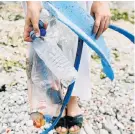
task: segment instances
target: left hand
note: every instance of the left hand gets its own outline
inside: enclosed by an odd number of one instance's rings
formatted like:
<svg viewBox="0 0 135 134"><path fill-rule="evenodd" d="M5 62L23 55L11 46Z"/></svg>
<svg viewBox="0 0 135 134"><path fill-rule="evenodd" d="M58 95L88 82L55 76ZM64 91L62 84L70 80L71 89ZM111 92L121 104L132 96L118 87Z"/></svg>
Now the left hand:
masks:
<svg viewBox="0 0 135 134"><path fill-rule="evenodd" d="M101 34L107 29L110 23L111 15L111 14L108 3L106 2L104 2L100 1L102 2L96 1L94 1L91 8L91 15L95 18L95 22L93 31L96 35L96 39L98 39Z"/></svg>

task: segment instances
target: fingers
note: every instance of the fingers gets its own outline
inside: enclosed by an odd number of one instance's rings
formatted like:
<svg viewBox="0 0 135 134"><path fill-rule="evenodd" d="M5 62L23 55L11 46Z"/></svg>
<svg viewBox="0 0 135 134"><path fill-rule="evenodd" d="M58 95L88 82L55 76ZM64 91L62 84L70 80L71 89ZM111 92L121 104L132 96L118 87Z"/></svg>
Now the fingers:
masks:
<svg viewBox="0 0 135 134"><path fill-rule="evenodd" d="M39 21L39 17L40 13L32 13L29 18L29 16L28 15L25 21L24 34L24 41L31 42L32 40L30 37L30 33L33 29L34 31L37 37L38 36L39 37L40 36L40 32L38 23Z"/></svg>
<svg viewBox="0 0 135 134"><path fill-rule="evenodd" d="M39 23L38 25L39 21L39 17L40 13L34 13L36 14L32 14L31 19L31 21L35 35L38 37L40 36Z"/></svg>
<svg viewBox="0 0 135 134"><path fill-rule="evenodd" d="M99 29L101 18L101 16L97 14L95 14L95 21L94 28L94 32L96 35Z"/></svg>
<svg viewBox="0 0 135 134"><path fill-rule="evenodd" d="M103 32L109 27L110 23L110 18L109 16L106 20L104 30Z"/></svg>
<svg viewBox="0 0 135 134"><path fill-rule="evenodd" d="M96 33L96 39L98 39L101 34L107 29L110 23L111 14L108 3L104 2L99 2L95 1L97 2L93 2L91 9L91 15L94 16L95 21L93 31L95 35Z"/></svg>
<svg viewBox="0 0 135 134"><path fill-rule="evenodd" d="M110 23L110 17L109 16L105 16L97 14L95 14L95 21L94 28L94 32L96 35L96 39L98 39L103 32L107 29Z"/></svg>
<svg viewBox="0 0 135 134"><path fill-rule="evenodd" d="M26 18L25 22L24 33L24 41L31 42L32 41L29 35L30 35L30 33L32 30L30 19Z"/></svg>
<svg viewBox="0 0 135 134"><path fill-rule="evenodd" d="M103 33L105 26L106 18L103 17L100 22L100 24L96 37L97 40L102 33Z"/></svg>

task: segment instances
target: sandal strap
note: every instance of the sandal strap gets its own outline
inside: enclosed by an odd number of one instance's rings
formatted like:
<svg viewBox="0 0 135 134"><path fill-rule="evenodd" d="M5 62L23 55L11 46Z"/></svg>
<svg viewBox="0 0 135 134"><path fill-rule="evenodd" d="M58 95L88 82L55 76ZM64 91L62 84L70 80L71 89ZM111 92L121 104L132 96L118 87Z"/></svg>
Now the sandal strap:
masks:
<svg viewBox="0 0 135 134"><path fill-rule="evenodd" d="M83 122L83 115L78 115L74 117L70 116L67 116L66 118L69 129L70 128L75 125L80 127L81 129Z"/></svg>
<svg viewBox="0 0 135 134"><path fill-rule="evenodd" d="M67 128L66 118L65 117L61 117L63 118L60 118L59 122L57 124L54 128L57 129L55 128L62 127ZM53 123L57 117L53 117L52 122Z"/></svg>

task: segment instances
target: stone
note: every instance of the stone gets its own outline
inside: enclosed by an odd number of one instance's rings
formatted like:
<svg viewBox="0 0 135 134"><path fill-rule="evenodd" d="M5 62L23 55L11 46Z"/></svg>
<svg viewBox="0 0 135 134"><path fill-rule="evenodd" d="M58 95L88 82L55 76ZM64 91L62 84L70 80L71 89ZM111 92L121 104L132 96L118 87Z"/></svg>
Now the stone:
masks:
<svg viewBox="0 0 135 134"><path fill-rule="evenodd" d="M100 123L96 123L98 128L101 129L102 129L102 124Z"/></svg>
<svg viewBox="0 0 135 134"><path fill-rule="evenodd" d="M135 117L131 117L130 120L131 122L135 122Z"/></svg>
<svg viewBox="0 0 135 134"><path fill-rule="evenodd" d="M107 130L103 129L100 129L100 132L98 133L103 134L109 134Z"/></svg>
<svg viewBox="0 0 135 134"><path fill-rule="evenodd" d="M4 133L6 130L6 129L1 126L0 129L0 134Z"/></svg>
<svg viewBox="0 0 135 134"><path fill-rule="evenodd" d="M130 76L134 76L134 69L128 69L128 75Z"/></svg>
<svg viewBox="0 0 135 134"><path fill-rule="evenodd" d="M99 110L101 113L105 113L105 109L101 106L100 105Z"/></svg>
<svg viewBox="0 0 135 134"><path fill-rule="evenodd" d="M113 134L120 134L122 133L118 130L114 130L110 133Z"/></svg>
<svg viewBox="0 0 135 134"><path fill-rule="evenodd" d="M20 122L20 119L18 118L16 118L15 122L18 123Z"/></svg>
<svg viewBox="0 0 135 134"><path fill-rule="evenodd" d="M114 129L115 129L114 125L109 121L106 121L103 125L105 129L109 132L110 132Z"/></svg>
<svg viewBox="0 0 135 134"><path fill-rule="evenodd" d="M33 126L33 121L32 120L28 120L27 123L27 125L28 127Z"/></svg>
<svg viewBox="0 0 135 134"><path fill-rule="evenodd" d="M13 123L15 120L15 118L14 117L10 117L8 120L8 122L12 123L11 122Z"/></svg>
<svg viewBox="0 0 135 134"><path fill-rule="evenodd" d="M117 121L116 124L120 129L125 129L124 125L120 122Z"/></svg>
<svg viewBox="0 0 135 134"><path fill-rule="evenodd" d="M12 128L16 126L16 123L11 123L11 126Z"/></svg>
<svg viewBox="0 0 135 134"><path fill-rule="evenodd" d="M131 132L131 134L135 134L135 130Z"/></svg>
<svg viewBox="0 0 135 134"><path fill-rule="evenodd" d="M5 125L3 125L2 128L0 128L1 133L5 133L7 128L9 128Z"/></svg>

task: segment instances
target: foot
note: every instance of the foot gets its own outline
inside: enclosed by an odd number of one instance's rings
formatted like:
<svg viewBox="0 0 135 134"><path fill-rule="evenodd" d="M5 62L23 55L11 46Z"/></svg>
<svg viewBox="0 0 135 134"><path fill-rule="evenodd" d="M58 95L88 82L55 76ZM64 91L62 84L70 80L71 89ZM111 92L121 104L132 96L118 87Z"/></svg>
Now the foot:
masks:
<svg viewBox="0 0 135 134"><path fill-rule="evenodd" d="M57 129L56 127L56 132L59 134L67 134L67 128L62 127L58 127Z"/></svg>
<svg viewBox="0 0 135 134"><path fill-rule="evenodd" d="M71 98L68 104L67 109L67 116L74 117L79 116L77 115L82 115L83 114L78 104L77 97L71 97ZM80 131L80 127L76 125L75 125L69 128L69 130L70 133L75 133L79 131Z"/></svg>
<svg viewBox="0 0 135 134"><path fill-rule="evenodd" d="M58 134L67 134L68 131L67 128L65 114L66 116L66 112L64 111L62 116L55 128L55 129Z"/></svg>

